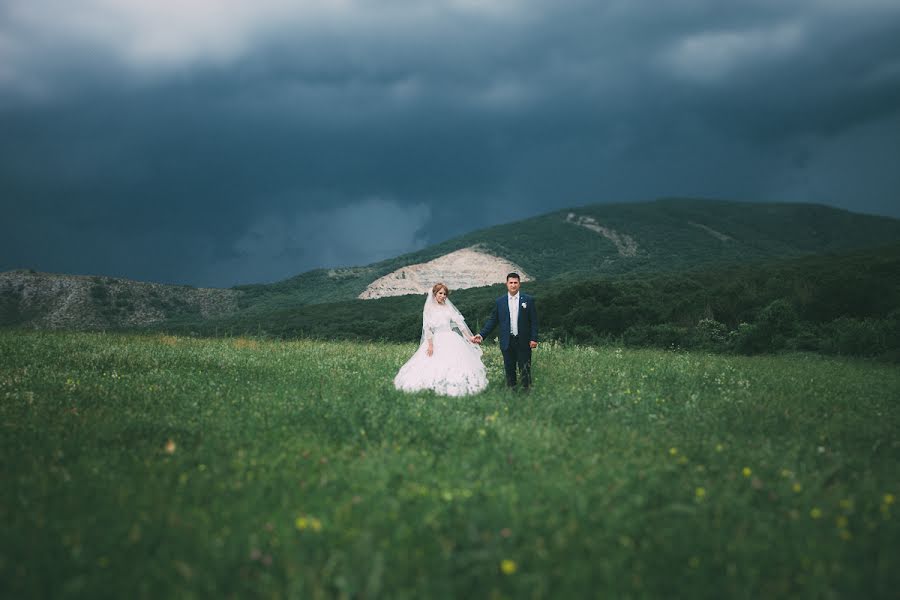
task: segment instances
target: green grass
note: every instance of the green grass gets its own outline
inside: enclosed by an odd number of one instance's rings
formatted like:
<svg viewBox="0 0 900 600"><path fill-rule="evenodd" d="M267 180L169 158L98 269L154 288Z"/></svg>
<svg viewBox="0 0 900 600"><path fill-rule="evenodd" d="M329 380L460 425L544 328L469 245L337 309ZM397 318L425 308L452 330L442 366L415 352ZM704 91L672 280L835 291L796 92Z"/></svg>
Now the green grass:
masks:
<svg viewBox="0 0 900 600"><path fill-rule="evenodd" d="M558 598L579 597L890 597L900 585L900 508L892 501L900 492L900 371L895 366L803 355L752 358L609 348L542 346L535 356L535 388L530 395L512 395L502 388L502 362L495 346L484 353L492 384L486 393L465 400L397 393L391 378L414 349L411 345L308 341L295 342L0 331L0 597L392 597Z"/></svg>

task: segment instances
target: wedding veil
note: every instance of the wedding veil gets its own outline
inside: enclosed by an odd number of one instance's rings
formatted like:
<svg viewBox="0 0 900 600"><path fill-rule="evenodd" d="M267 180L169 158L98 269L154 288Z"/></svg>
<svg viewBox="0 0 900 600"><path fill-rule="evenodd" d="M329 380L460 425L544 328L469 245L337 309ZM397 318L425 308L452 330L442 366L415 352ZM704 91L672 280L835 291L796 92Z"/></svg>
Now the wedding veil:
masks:
<svg viewBox="0 0 900 600"><path fill-rule="evenodd" d="M445 300L443 304L438 303L432 292L428 291L426 294L425 304L423 309L422 332L420 340L420 348L425 347L430 324L434 323L439 320L435 318L438 310L449 310L451 315L452 329L456 330L463 338L468 348L480 357L483 351L480 346L471 342L470 339L473 334L466 324L465 319L448 297Z"/></svg>

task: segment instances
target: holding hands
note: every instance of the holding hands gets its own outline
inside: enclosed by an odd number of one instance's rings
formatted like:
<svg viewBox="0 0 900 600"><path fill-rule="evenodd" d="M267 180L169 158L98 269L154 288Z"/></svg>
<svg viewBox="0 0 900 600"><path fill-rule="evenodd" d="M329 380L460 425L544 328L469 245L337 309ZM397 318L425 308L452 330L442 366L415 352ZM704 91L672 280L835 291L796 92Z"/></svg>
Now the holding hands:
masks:
<svg viewBox="0 0 900 600"><path fill-rule="evenodd" d="M469 338L469 341L476 344L481 344L483 340L482 335L478 334ZM529 344L530 348L533 349L537 348L539 342L535 341L530 341Z"/></svg>

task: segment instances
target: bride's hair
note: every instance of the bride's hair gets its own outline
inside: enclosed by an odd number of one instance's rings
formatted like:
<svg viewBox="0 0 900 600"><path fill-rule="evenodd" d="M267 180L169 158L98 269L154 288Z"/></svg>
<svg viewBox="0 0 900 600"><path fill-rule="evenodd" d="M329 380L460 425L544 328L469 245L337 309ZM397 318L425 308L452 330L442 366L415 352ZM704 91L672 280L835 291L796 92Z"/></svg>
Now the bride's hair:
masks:
<svg viewBox="0 0 900 600"><path fill-rule="evenodd" d="M436 295L439 290L443 289L448 297L450 295L450 291L447 285L441 282L439 282L433 286L432 291L432 295Z"/></svg>

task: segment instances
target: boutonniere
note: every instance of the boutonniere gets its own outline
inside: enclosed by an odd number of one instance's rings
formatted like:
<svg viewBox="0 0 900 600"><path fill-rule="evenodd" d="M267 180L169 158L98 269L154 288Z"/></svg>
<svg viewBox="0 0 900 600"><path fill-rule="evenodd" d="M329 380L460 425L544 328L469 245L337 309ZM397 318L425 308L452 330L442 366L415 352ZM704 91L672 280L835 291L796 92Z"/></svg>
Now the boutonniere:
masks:
<svg viewBox="0 0 900 600"><path fill-rule="evenodd" d="M527 304L526 302L522 302L521 304L522 308L526 308L527 310Z"/></svg>

